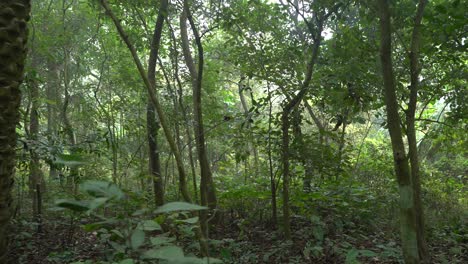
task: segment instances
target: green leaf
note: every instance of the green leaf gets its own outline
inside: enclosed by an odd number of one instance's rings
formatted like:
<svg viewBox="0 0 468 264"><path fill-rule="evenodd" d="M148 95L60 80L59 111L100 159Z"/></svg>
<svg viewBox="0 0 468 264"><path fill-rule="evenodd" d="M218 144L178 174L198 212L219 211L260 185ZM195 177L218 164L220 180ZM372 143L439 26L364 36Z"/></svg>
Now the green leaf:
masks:
<svg viewBox="0 0 468 264"><path fill-rule="evenodd" d="M138 228L142 230L147 231L162 230L161 226L156 222L153 220L147 220L143 222L141 222L138 226Z"/></svg>
<svg viewBox="0 0 468 264"><path fill-rule="evenodd" d="M183 257L184 255L183 251L180 247L176 246L167 246L158 249L154 249L146 251L143 255L145 258L154 259L161 259L168 260Z"/></svg>
<svg viewBox="0 0 468 264"><path fill-rule="evenodd" d="M197 223L199 219L198 217L194 217L192 218L191 218L180 220L179 221L184 223L193 224Z"/></svg>
<svg viewBox="0 0 468 264"><path fill-rule="evenodd" d="M359 253L363 256L369 257L373 257L377 256L377 253L374 252L370 250L359 250Z"/></svg>
<svg viewBox="0 0 468 264"><path fill-rule="evenodd" d="M357 264L361 263L357 260L358 254L359 256L359 251L357 249L353 248L347 252L345 262L347 264Z"/></svg>
<svg viewBox="0 0 468 264"><path fill-rule="evenodd" d="M158 213L166 213L178 211L190 211L205 210L209 208L201 206L194 204L192 204L184 202L170 202L170 203L163 204L165 205L159 207L155 212Z"/></svg>
<svg viewBox="0 0 468 264"><path fill-rule="evenodd" d="M93 210L100 207L106 203L109 199L110 198L103 197L99 197L101 198L97 198L91 201L89 205L90 210Z"/></svg>
<svg viewBox="0 0 468 264"><path fill-rule="evenodd" d="M170 244L175 241L175 238L171 237L159 236L155 237L151 237L150 240L152 245L154 246L158 246L166 244Z"/></svg>
<svg viewBox="0 0 468 264"><path fill-rule="evenodd" d="M118 230L116 229L112 229L111 232L112 233L119 237L119 238L123 239L125 238L123 234Z"/></svg>
<svg viewBox="0 0 468 264"><path fill-rule="evenodd" d="M119 264L134 264L135 263L133 259L125 259L121 261L120 260Z"/></svg>
<svg viewBox="0 0 468 264"><path fill-rule="evenodd" d="M135 228L131 236L131 247L135 250L139 248L144 242L145 238L145 233L141 229Z"/></svg>
<svg viewBox="0 0 468 264"><path fill-rule="evenodd" d="M55 202L56 206L62 207L68 209L75 211L80 212L88 211L90 209L89 204L89 203L85 201L81 201L65 199L60 199Z"/></svg>
<svg viewBox="0 0 468 264"><path fill-rule="evenodd" d="M112 183L101 181L86 181L81 185L81 189L88 193L90 195L94 197L100 198L117 199L121 199L124 197L124 193L120 190L118 186Z"/></svg>
<svg viewBox="0 0 468 264"><path fill-rule="evenodd" d="M88 232L94 231L99 229L100 228L104 227L104 229L107 225L107 227L111 225L116 224L117 221L116 220L111 218L104 221L101 221L84 225L83 226L84 230Z"/></svg>

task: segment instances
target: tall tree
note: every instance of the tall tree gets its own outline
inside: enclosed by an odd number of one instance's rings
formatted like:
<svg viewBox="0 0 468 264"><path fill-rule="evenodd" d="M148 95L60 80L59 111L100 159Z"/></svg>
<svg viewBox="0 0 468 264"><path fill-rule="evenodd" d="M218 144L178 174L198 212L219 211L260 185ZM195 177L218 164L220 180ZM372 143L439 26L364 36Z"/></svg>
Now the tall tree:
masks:
<svg viewBox="0 0 468 264"><path fill-rule="evenodd" d="M420 65L419 62L419 56L421 33L421 23L427 0L419 0L414 22L409 54L410 68L410 94L408 106L406 113L406 126L408 145L408 152L411 168L411 173L414 196L414 204L416 216L416 221L418 250L421 260L426 261L428 260L428 251L425 239L424 225L424 216L421 198L421 190L419 162L415 123L416 113L418 98Z"/></svg>
<svg viewBox="0 0 468 264"><path fill-rule="evenodd" d="M39 155L37 152L37 147L30 147L30 153L31 157L29 165L30 172L29 179L29 189L32 200L33 218L39 223L38 228L39 232L41 230L40 217L41 207L42 201L40 201L41 193L41 186L43 183L43 174L40 165L40 160ZM40 103L39 90L39 85L37 82L37 77L34 70L31 77L29 76L27 83L31 103L29 121L29 139L33 142L33 146L37 145L37 141L39 136L39 107ZM37 58L32 49L32 53L31 68L37 68Z"/></svg>
<svg viewBox="0 0 468 264"><path fill-rule="evenodd" d="M13 180L15 164L16 128L19 118L19 113L18 108L20 103L21 95L19 87L23 79L23 75L26 55L26 47L28 32L27 27L27 23L30 17L30 10L31 6L29 0L6 0L0 2L0 112L0 263L6 263L6 256L8 243L7 238L8 225L12 211L12 199L11 192L13 185Z"/></svg>
<svg viewBox="0 0 468 264"><path fill-rule="evenodd" d="M149 164L150 174L152 178L154 191L155 203L159 206L164 204L164 192L159 153L158 142L158 138L159 124L156 118L155 110L151 101L152 100L148 100L147 107L147 131L149 150ZM160 46L160 42L164 21L166 16L168 3L163 1L158 14L156 22L150 49L150 54L148 62L148 79L152 86L156 88L156 67L158 58L158 54Z"/></svg>
<svg viewBox="0 0 468 264"><path fill-rule="evenodd" d="M181 37L184 57L191 76L193 92L193 99L195 136L196 146L200 168L201 181L200 182L200 187L201 205L208 205L210 209L214 210L217 205L215 190L211 170L206 151L206 144L203 123L201 98L204 61L204 53L200 35L193 19L190 9L188 1L184 0L184 9L181 18ZM190 51L185 21L188 20L195 38L198 55L198 69L196 69ZM201 221L206 223L207 217L205 212L200 213L202 217ZM208 231L205 223L202 226L206 236Z"/></svg>
<svg viewBox="0 0 468 264"><path fill-rule="evenodd" d="M400 116L398 110L398 105L392 59L391 17L389 5L387 0L378 0L380 23L380 51L384 89L384 93L387 117L387 123L392 145L394 164L398 182L400 195L399 201L400 205L400 226L403 254L405 263L420 263L420 259L418 251L417 231L416 222L416 213L414 203L414 194L412 184L411 173L406 153L400 122Z"/></svg>

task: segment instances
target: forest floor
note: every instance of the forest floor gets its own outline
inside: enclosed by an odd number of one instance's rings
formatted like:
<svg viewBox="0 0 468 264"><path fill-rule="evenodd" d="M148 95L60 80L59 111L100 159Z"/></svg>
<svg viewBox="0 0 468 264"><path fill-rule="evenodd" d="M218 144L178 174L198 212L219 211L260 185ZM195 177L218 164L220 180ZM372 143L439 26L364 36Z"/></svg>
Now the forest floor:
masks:
<svg viewBox="0 0 468 264"><path fill-rule="evenodd" d="M215 242L213 246L215 257L223 259L225 263L360 263L400 263L400 252L397 242L397 234L389 234L383 229L370 230L362 226L347 227L341 230L334 230L323 225L319 228L304 218L295 217L293 223L293 242L286 243L280 232L275 231L271 223L248 223L243 219L224 219L223 224L218 225L212 229L212 238ZM104 259L103 250L110 246L101 243L94 233L83 231L78 223L63 219L55 219L50 221L44 221L43 230L40 234L35 231L37 227L25 221L14 223L14 237L11 241L12 248L10 258L10 264L36 264L69 263L87 260L95 261ZM433 259L432 263L468 263L468 246L430 241L430 249Z"/></svg>

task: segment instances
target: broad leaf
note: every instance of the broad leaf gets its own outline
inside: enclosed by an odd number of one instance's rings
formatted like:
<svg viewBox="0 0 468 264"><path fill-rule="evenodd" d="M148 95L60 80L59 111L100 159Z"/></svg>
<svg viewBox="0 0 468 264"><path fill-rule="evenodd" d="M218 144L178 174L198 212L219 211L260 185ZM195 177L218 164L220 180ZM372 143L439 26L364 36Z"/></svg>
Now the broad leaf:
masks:
<svg viewBox="0 0 468 264"><path fill-rule="evenodd" d="M131 246L134 250L139 248L144 242L145 238L145 233L141 229L135 228L131 236Z"/></svg>
<svg viewBox="0 0 468 264"><path fill-rule="evenodd" d="M145 258L154 259L160 259L169 260L184 257L183 251L180 247L176 246L168 246L157 249L153 249L145 252L144 255Z"/></svg>
<svg viewBox="0 0 468 264"><path fill-rule="evenodd" d="M145 231L149 231L162 230L161 226L156 222L152 220L148 220L141 222L138 226L138 228Z"/></svg>
<svg viewBox="0 0 468 264"><path fill-rule="evenodd" d="M60 199L55 202L55 203L57 206L75 211L80 212L88 211L90 209L89 204L87 201L81 201L65 199Z"/></svg>
<svg viewBox="0 0 468 264"><path fill-rule="evenodd" d="M154 246L158 246L166 244L170 244L175 241L175 238L171 237L162 236L159 236L155 237L151 237L150 240L152 245Z"/></svg>
<svg viewBox="0 0 468 264"><path fill-rule="evenodd" d="M124 197L124 193L120 190L118 186L112 183L110 183L102 181L85 181L81 186L82 190L83 190L93 197L102 198L117 199L121 199Z"/></svg>
<svg viewBox="0 0 468 264"><path fill-rule="evenodd" d="M201 206L194 204L187 203L185 202L171 202L163 205L158 208L155 212L158 213L166 213L178 211L190 211L205 210L209 208Z"/></svg>

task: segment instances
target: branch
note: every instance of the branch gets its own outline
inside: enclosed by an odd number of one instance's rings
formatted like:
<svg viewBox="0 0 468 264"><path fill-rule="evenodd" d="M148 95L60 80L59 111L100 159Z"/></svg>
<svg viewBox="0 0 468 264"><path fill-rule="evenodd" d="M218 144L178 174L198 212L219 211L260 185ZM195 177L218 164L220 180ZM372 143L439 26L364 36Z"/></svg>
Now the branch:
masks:
<svg viewBox="0 0 468 264"><path fill-rule="evenodd" d="M453 128L454 126L448 124L437 120L428 119L422 118L417 118L419 119L415 119L415 121L421 121L426 122L435 123L449 127Z"/></svg>

